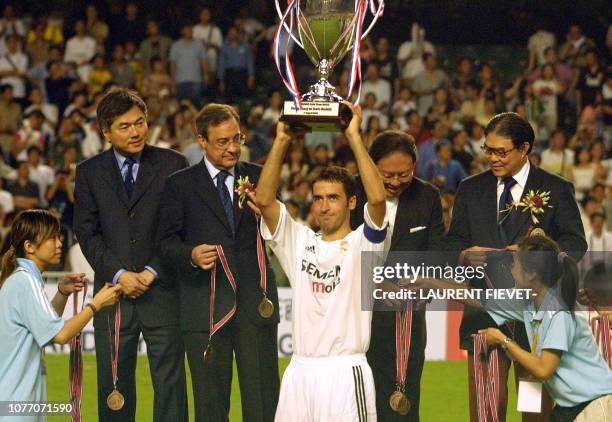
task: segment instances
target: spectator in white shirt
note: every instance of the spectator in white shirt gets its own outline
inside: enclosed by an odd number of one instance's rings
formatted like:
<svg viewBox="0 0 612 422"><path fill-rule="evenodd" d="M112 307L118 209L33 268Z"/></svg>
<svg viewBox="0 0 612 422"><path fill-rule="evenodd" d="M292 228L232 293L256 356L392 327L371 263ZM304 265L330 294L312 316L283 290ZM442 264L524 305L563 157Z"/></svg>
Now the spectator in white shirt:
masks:
<svg viewBox="0 0 612 422"><path fill-rule="evenodd" d="M210 9L207 7L203 7L200 13L200 23L193 28L193 35L194 39L201 41L204 46L206 54L206 59L208 63L209 71L215 74L217 67L218 54L223 44L223 38L221 30L212 21L212 17Z"/></svg>
<svg viewBox="0 0 612 422"><path fill-rule="evenodd" d="M605 230L605 217L603 213L595 212L590 217L590 229L586 234L586 238L588 246L588 251L612 251L612 235L609 231Z"/></svg>
<svg viewBox="0 0 612 422"><path fill-rule="evenodd" d="M25 87L25 75L28 65L28 59L26 55L20 51L17 35L11 34L6 37L6 41L7 53L0 57L0 77L2 77L0 84L10 84L13 88L13 97L18 100L23 100L26 94Z"/></svg>
<svg viewBox="0 0 612 422"><path fill-rule="evenodd" d="M528 41L529 59L528 69L532 69L537 66L541 66L546 63L545 54L545 50L556 45L556 39L553 33L546 31L542 21L538 21L536 28L536 32L532 35L530 37Z"/></svg>
<svg viewBox="0 0 612 422"><path fill-rule="evenodd" d="M416 23L412 24L412 39L401 44L398 50L397 57L400 76L402 85L409 86L416 75L424 70L423 53L435 54L434 46L429 42L425 40L425 30Z"/></svg>
<svg viewBox="0 0 612 422"><path fill-rule="evenodd" d="M379 69L378 65L374 63L370 63L367 67L366 75L366 79L362 87L362 95L366 95L369 93L374 93L377 99L376 108L382 111L388 110L392 97L392 88L390 82L387 80L379 77Z"/></svg>
<svg viewBox="0 0 612 422"><path fill-rule="evenodd" d="M11 35L16 35L19 37L25 37L26 33L26 29L22 20L15 16L14 7L10 4L6 4L3 10L3 15L0 21L0 54L5 54L7 50L5 42L6 36Z"/></svg>
<svg viewBox="0 0 612 422"><path fill-rule="evenodd" d="M76 21L74 29L75 29L75 35L67 41L64 57L64 62L68 63L72 62L80 67L88 65L90 61L96 53L96 41L91 37L86 34L86 28L84 20L81 19Z"/></svg>

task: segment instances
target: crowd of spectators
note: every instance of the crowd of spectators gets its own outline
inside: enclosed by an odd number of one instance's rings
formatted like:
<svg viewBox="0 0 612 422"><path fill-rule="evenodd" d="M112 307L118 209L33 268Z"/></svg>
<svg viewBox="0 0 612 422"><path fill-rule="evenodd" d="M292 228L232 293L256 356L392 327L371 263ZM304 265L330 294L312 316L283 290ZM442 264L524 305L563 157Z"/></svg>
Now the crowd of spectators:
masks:
<svg viewBox="0 0 612 422"><path fill-rule="evenodd" d="M59 12L41 15L18 15L11 4L4 6L0 20L0 146L1 150L0 233L4 236L14 213L33 206L52 209L62 220L66 251L73 243L72 226L74 172L77 163L107 148L98 130L95 109L103 94L111 86L133 87L147 100L150 144L182 151L193 165L204 155L193 134L193 119L199 107L212 100L234 104L242 117L241 129L248 139L241 158L262 164L268 152L286 95L272 60L271 47L276 22L261 22L244 12L222 31L215 21L215 10L204 6L179 26L176 39L134 2L128 1L120 18L107 23L95 5L87 5L68 25ZM414 24L407 40L397 44L382 36L371 35L362 45L361 56L364 71L362 93L364 140L369 146L379 132L389 128L406 131L414 137L420 150L416 175L440 187L446 223L450 220L455 190L462 179L486 169L483 129L489 119L500 111L513 111L530 120L538 140L530 156L532 163L573 181L590 245L600 241L612 227L612 72L608 66L612 43L612 29L605 40L591 39L574 23L561 38L538 25L523 51L524 70L512 75L479 57L461 56L450 70L439 65L444 59L419 25ZM356 164L342 133L310 133L294 143L282 168L282 195L292 215L306 224L317 225L310 213L310 184L322 167L335 163L355 172ZM314 67L296 53L296 77L302 89L314 81ZM345 96L350 72L339 66L333 73L338 94ZM282 55L297 51L292 42L283 43Z"/></svg>

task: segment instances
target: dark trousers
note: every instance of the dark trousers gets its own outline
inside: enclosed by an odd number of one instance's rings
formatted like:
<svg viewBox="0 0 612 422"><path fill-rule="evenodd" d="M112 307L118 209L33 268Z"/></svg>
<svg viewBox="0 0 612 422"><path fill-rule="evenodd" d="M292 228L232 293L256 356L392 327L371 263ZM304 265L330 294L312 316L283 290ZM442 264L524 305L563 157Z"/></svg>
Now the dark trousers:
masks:
<svg viewBox="0 0 612 422"><path fill-rule="evenodd" d="M499 397L498 414L500 422L506 420L508 392L507 383L512 362L503 351L499 348L499 377L498 381L499 389ZM473 369L473 362L474 356L472 350L468 354L469 399L470 405L470 422L478 422L476 386ZM546 389L543 388L542 395L542 413L522 413L522 422L548 422L552 409L552 400ZM514 368L517 392L519 379L528 377L528 371L521 365L515 362ZM484 376L486 380L487 373L484 369ZM486 413L489 414L489 409Z"/></svg>
<svg viewBox="0 0 612 422"><path fill-rule="evenodd" d="M277 336L277 325L265 326L257 326L244 319L237 321L235 317L229 324L215 334L212 343L212 359L206 363L203 358L203 354L208 344L209 332L184 332L183 336L192 380L195 406L195 422L220 422L229 420L230 399L233 370L233 359L235 354L241 391L242 417L245 422L273 422L278 401L280 383L278 365Z"/></svg>
<svg viewBox="0 0 612 422"><path fill-rule="evenodd" d="M392 410L389 404L389 398L396 388L395 312L385 311L378 311L373 313L371 342L367 355L368 362L373 372L376 391L376 407L378 420L386 422L419 422L420 384L425 357L426 336L425 311L419 311L413 312L413 320L411 336L411 342L406 381L405 393L411 405L410 412L404 416Z"/></svg>
<svg viewBox="0 0 612 422"><path fill-rule="evenodd" d="M135 315L127 326L120 329L117 390L125 397L125 404L121 410L113 411L107 407L107 398L113 389L109 340L114 344L114 323L110 321L111 331L104 325L95 327L94 334L96 346L96 352L98 387L98 416L100 422L114 421L121 422L135 421L136 405L136 381L135 376L139 336L142 331L146 345L154 394L154 422L166 422L187 421L187 404L184 362L184 348L178 325L158 327L144 327Z"/></svg>

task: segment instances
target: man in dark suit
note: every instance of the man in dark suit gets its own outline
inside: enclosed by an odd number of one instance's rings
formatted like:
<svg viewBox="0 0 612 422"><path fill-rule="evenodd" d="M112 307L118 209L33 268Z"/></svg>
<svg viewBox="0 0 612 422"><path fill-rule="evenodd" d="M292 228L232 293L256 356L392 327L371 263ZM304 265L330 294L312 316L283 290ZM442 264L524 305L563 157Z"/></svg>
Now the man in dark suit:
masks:
<svg viewBox="0 0 612 422"><path fill-rule="evenodd" d="M197 138L207 154L199 164L176 173L169 178L164 192L161 223L162 243L162 258L166 266L173 271L173 278L179 287L181 327L193 383L196 421L227 421L229 413L233 358L235 353L241 390L242 412L244 421L273 421L278 398L279 386L277 347L278 303L276 286L272 270L269 265L258 260L257 246L258 236L257 221L253 210L245 204L240 208L234 186L238 178L248 176L251 183L256 184L261 170L261 166L239 161L240 149L245 137L239 131L239 116L229 105L209 104L196 116ZM264 300L264 292L274 307L272 315L261 315L259 306ZM226 274L215 245L220 245L229 268L230 274ZM260 262L267 271L267 284L264 291L259 266ZM210 325L210 311L213 300L214 324ZM212 273L215 277L213 297L211 299ZM211 337L211 329L222 323L220 328ZM231 275L234 285L227 277Z"/></svg>
<svg viewBox="0 0 612 422"><path fill-rule="evenodd" d="M382 176L387 197L387 211L390 229L385 242L385 252L405 252L440 251L444 234L440 196L436 187L413 176L417 160L415 141L410 135L400 131L388 130L378 135L370 148L369 153ZM393 411L389 404L389 398L396 388L396 313L388 309L374 312L372 322L372 335L367 355L368 361L373 371L376 389L376 406L379 420L388 421L419 421L420 383L425 357L426 336L425 309L413 311L410 349L406 382L406 395L411 404L410 412L404 416ZM356 227L363 223L363 212L365 200L365 194L360 183L361 188L358 195L358 204L352 214L352 227ZM386 265L395 265L387 259ZM413 253L411 258L419 259Z"/></svg>
<svg viewBox="0 0 612 422"><path fill-rule="evenodd" d="M485 142L482 148L490 165L490 170L464 180L459 186L455 201L450 228L446 238L446 248L461 253L460 261L474 265L480 265L485 262L487 250L494 249L516 250L518 244L535 228L541 229L565 251L577 260L581 259L587 248L582 224L571 183L530 164L528 157L534 142L534 133L529 123L515 113L502 113L491 119L485 130ZM486 327L497 327L488 313L466 307L460 329L461 348L468 350L468 363L470 394L470 412L472 421L477 421L475 383L473 373L473 347L471 335ZM529 213L515 207L508 211L513 202L517 202L530 190L541 193L550 191L550 207L544 207L543 213L537 216L538 223L534 224ZM501 419L505 418L507 399L507 379L510 362L504 353L499 353L499 392L500 401L498 411ZM515 324L511 333L509 327L504 328L507 336L512 337L525 349L530 350L523 325ZM541 414L523 414L523 420L547 420L551 409L550 398L545 397ZM515 365L517 377L525 373L523 369ZM479 285L474 287L483 288L487 286Z"/></svg>
<svg viewBox="0 0 612 422"><path fill-rule="evenodd" d="M115 342L111 338L114 334L115 308L99 312L94 319L98 383L98 412L100 421L135 421L136 391L135 372L139 337L142 332L146 344L154 390L154 421L187 421L183 344L178 327L178 296L176 290L164 278L158 256L159 243L156 239L159 216L158 209L165 181L168 175L187 166L186 159L175 152L146 145L147 125L146 105L133 90L117 89L107 93L97 108L97 114L104 137L113 147L78 165L76 175L74 229L84 254L95 272L95 292L108 282L119 283L124 295L120 303L120 336L118 353L118 380L116 388L125 397L125 403L121 410L111 410L107 405L107 398L114 389L111 365L111 350Z"/></svg>

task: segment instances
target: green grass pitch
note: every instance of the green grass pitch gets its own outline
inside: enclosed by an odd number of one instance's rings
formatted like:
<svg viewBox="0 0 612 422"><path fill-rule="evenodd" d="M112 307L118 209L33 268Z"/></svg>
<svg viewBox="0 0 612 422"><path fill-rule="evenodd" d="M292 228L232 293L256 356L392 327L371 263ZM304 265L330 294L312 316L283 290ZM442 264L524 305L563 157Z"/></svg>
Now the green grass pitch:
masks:
<svg viewBox="0 0 612 422"><path fill-rule="evenodd" d="M461 422L468 421L466 362L448 361L426 362L422 382L421 407L421 422ZM57 355L49 354L47 358L47 381L49 401L68 401L68 355ZM153 396L147 356L139 356L137 370L137 410L136 421L152 421ZM84 354L84 387L82 411L83 421L98 421L97 414L95 356L90 354ZM232 394L230 421L241 422L240 400L237 377L235 372ZM507 422L520 421L520 415L516 410L516 397L513 380L510 390L509 408ZM188 384L190 420L194 421L193 414L193 401L189 373L188 374ZM280 360L281 376L289 361L288 357ZM69 417L49 417L49 421L69 421Z"/></svg>

